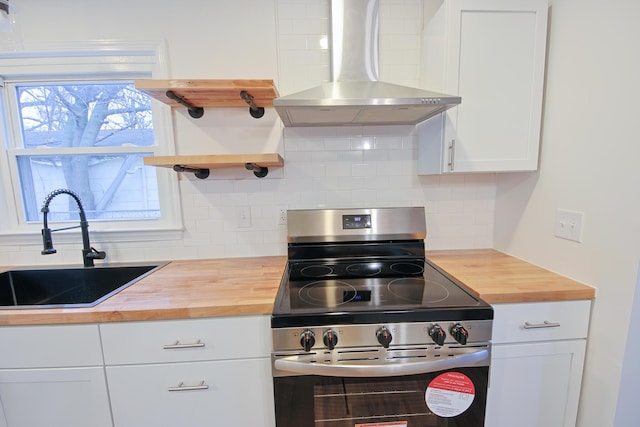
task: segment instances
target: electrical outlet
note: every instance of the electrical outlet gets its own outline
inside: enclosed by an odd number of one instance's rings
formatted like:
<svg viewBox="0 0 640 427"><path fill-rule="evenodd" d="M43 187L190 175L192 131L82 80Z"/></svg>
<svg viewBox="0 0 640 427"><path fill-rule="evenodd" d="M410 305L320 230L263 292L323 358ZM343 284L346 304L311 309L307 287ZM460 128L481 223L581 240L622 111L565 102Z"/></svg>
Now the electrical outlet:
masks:
<svg viewBox="0 0 640 427"><path fill-rule="evenodd" d="M557 208L555 226L555 236L566 239L578 242L582 242L582 232L584 216L583 212L574 211L559 209Z"/></svg>
<svg viewBox="0 0 640 427"><path fill-rule="evenodd" d="M250 206L242 206L238 208L237 216L238 224L239 229L240 228L250 228L251 226L251 211Z"/></svg>
<svg viewBox="0 0 640 427"><path fill-rule="evenodd" d="M280 207L278 210L278 219L277 224L280 225L286 225L287 223L287 208L283 207Z"/></svg>

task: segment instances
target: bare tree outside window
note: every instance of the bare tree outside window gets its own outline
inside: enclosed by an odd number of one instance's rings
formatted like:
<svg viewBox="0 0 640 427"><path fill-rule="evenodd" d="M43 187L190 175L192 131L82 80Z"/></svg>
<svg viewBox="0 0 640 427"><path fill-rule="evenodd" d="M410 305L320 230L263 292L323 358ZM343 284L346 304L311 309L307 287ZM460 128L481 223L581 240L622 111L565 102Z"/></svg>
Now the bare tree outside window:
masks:
<svg viewBox="0 0 640 427"><path fill-rule="evenodd" d="M143 166L142 156L152 154L149 148L155 144L150 101L148 96L136 90L131 82L112 82L70 83L16 85L23 153L18 153L17 160L26 221L38 221L40 217L40 204L49 192L62 187L71 189L79 195L90 218L108 220L158 218L160 213L157 181L154 168ZM50 218L54 220L66 220L74 218L77 210L73 201L57 198L58 206L52 206Z"/></svg>

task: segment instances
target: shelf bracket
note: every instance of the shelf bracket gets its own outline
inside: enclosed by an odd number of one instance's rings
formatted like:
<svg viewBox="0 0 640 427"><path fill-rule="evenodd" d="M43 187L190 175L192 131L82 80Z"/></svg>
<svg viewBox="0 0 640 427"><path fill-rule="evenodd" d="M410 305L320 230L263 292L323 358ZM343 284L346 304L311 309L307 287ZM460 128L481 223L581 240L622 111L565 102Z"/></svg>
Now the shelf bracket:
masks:
<svg viewBox="0 0 640 427"><path fill-rule="evenodd" d="M254 102L254 97L246 91L240 91L240 97L250 106L249 111L250 115L255 118L260 118L264 116L265 111L264 107L258 107Z"/></svg>
<svg viewBox="0 0 640 427"><path fill-rule="evenodd" d="M209 177L210 173L209 169L201 168L193 168L180 165L174 165L173 170L177 172L190 172L194 173L195 176L200 179L205 179Z"/></svg>
<svg viewBox="0 0 640 427"><path fill-rule="evenodd" d="M248 170L253 171L254 175L259 178L262 178L268 175L268 168L259 166L257 164L253 163L245 163L245 168Z"/></svg>
<svg viewBox="0 0 640 427"><path fill-rule="evenodd" d="M204 114L204 110L202 107L198 107L185 100L185 98L181 96L176 94L173 90L166 90L166 96L171 99L188 108L189 115L193 118L201 118Z"/></svg>

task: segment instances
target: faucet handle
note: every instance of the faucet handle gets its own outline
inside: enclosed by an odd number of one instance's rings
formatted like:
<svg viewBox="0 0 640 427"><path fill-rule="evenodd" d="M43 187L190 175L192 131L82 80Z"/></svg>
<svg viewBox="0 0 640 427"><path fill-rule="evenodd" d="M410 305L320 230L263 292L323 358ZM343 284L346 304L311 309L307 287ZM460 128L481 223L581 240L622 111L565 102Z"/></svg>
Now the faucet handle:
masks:
<svg viewBox="0 0 640 427"><path fill-rule="evenodd" d="M106 255L106 251L99 251L94 248L94 247L90 247L91 251L86 254L86 258L93 259L105 259Z"/></svg>
<svg viewBox="0 0 640 427"><path fill-rule="evenodd" d="M52 230L49 228L43 228L42 231L43 245L43 249L40 254L44 255L53 254L57 252L57 250L53 247L52 236Z"/></svg>

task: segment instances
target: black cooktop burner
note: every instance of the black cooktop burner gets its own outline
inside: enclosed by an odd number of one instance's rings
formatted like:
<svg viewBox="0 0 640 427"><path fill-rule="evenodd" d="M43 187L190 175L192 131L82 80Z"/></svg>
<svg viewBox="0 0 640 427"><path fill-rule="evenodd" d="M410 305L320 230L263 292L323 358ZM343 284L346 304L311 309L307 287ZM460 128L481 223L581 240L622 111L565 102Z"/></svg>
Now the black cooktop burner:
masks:
<svg viewBox="0 0 640 427"><path fill-rule="evenodd" d="M397 260L344 261L317 263L311 261L290 262L275 300L272 321L272 327L303 326L330 324L338 322L356 323L446 320L474 320L492 318L492 310L487 304L469 292L465 287L424 259Z"/></svg>
<svg viewBox="0 0 640 427"><path fill-rule="evenodd" d="M413 303L425 303L430 304L439 303L445 301L451 294L447 288L441 284L436 282L429 282L422 278L403 278L395 279L388 283L387 287L390 293L394 295L401 300ZM415 297L419 291L422 296L422 301L418 301ZM422 290L426 288L430 289L425 296Z"/></svg>
<svg viewBox="0 0 640 427"><path fill-rule="evenodd" d="M293 298L302 306L307 305L321 307L333 307L351 302L358 294L356 288L348 283L334 280L316 281L305 284L298 289L298 296Z"/></svg>
<svg viewBox="0 0 640 427"><path fill-rule="evenodd" d="M371 261L357 260L335 261L321 262L323 261L298 261L289 263L289 276L290 280L302 280L314 278L315 279L321 278L326 279L374 277L390 277L417 276L422 274L424 270L424 259L408 259L399 261L393 260L378 260Z"/></svg>
<svg viewBox="0 0 640 427"><path fill-rule="evenodd" d="M311 306L329 308L336 307L351 303L372 303L372 296L376 299L373 304L390 306L401 304L433 304L445 301L452 293L440 283L433 282L429 283L422 277L404 277L402 278L374 281L366 280L347 282L336 280L313 281L296 288L299 295L289 298L296 309ZM425 287L429 290L425 296Z"/></svg>

